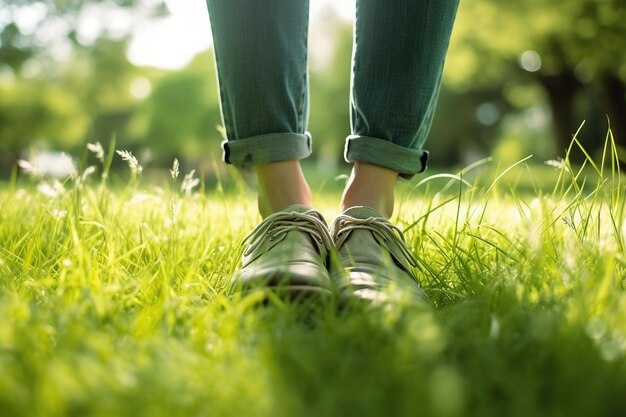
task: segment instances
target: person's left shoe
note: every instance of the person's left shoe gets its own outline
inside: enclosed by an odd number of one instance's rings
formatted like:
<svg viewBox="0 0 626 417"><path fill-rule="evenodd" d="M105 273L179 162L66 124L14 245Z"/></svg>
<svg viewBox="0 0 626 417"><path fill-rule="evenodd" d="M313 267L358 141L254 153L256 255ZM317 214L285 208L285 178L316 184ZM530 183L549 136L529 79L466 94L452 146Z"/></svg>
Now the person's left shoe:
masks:
<svg viewBox="0 0 626 417"><path fill-rule="evenodd" d="M346 210L333 221L331 228L331 233L336 249L331 257L330 278L338 294L340 303L344 305L354 300L376 303L385 303L406 300L410 302L420 302L427 299L412 271L418 264L406 245L405 239L400 229L372 208L357 205Z"/></svg>

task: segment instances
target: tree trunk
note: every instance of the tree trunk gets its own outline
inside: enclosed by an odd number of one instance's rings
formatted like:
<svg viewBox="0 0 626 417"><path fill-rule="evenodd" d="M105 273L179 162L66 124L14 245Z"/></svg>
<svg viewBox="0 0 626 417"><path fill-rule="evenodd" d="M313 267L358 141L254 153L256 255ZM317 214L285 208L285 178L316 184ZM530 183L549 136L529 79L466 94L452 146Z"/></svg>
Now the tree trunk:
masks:
<svg viewBox="0 0 626 417"><path fill-rule="evenodd" d="M567 69L557 74L551 75L539 75L539 81L546 91L552 114L552 121L558 155L564 157L567 149L569 147L573 137L580 125L580 121L574 119L574 100L582 85L576 78L572 71ZM581 162L581 153L576 152L570 155L571 162Z"/></svg>

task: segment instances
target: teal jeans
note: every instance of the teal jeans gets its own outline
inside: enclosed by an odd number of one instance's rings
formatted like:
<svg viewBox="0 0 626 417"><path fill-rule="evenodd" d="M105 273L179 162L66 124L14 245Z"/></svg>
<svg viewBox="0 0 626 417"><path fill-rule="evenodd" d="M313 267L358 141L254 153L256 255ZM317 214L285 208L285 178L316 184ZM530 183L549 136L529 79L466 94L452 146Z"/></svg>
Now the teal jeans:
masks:
<svg viewBox="0 0 626 417"><path fill-rule="evenodd" d="M459 0L356 0L356 15L353 47L350 106L351 112L351 134L346 139L344 155L347 162L361 161L396 170L402 177L409 178L425 169L429 153L423 149L433 118L440 86L444 62ZM306 131L309 109L308 90L307 45L309 0L207 0L213 38L219 85L222 116L227 138L222 144L224 161L239 166L305 158L311 153L311 135Z"/></svg>

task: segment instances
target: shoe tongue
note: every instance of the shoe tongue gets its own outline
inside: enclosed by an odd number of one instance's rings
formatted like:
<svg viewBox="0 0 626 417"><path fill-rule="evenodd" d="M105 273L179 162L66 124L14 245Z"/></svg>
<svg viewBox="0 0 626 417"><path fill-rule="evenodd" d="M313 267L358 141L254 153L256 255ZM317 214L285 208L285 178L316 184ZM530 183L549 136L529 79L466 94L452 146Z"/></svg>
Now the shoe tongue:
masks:
<svg viewBox="0 0 626 417"><path fill-rule="evenodd" d="M322 214L312 207L300 204L293 204L279 211L288 213L291 212L303 213L310 212L310 214L315 216L321 220L325 224L327 224Z"/></svg>
<svg viewBox="0 0 626 417"><path fill-rule="evenodd" d="M311 210L315 210L313 208L305 205L299 204L293 204L279 211L282 212L294 212L303 213Z"/></svg>
<svg viewBox="0 0 626 417"><path fill-rule="evenodd" d="M342 214L355 218L360 219L366 219L372 217L376 217L378 218L383 217L381 214L372 208L365 206L353 206L343 211ZM336 238L336 235L339 230L339 222L338 224L339 217L332 223L330 231L333 238ZM357 231L360 233L361 231Z"/></svg>
<svg viewBox="0 0 626 417"><path fill-rule="evenodd" d="M371 234L377 240L379 245L384 246L385 248L402 268L406 271L410 273L412 267L415 261L406 259L407 257L400 247L406 245L398 237L391 239L386 243L381 242L374 234L374 233L365 229L355 229L349 232L351 233L360 234ZM354 206L345 210L342 214L350 216L359 219L365 219L373 217L385 219L385 223L388 223L388 219L372 208L364 206ZM337 220L332 224L331 236L336 240L339 226Z"/></svg>
<svg viewBox="0 0 626 417"><path fill-rule="evenodd" d="M345 210L342 214L344 214L355 218L364 219L371 217L383 217L381 214L372 208L364 206L354 206Z"/></svg>

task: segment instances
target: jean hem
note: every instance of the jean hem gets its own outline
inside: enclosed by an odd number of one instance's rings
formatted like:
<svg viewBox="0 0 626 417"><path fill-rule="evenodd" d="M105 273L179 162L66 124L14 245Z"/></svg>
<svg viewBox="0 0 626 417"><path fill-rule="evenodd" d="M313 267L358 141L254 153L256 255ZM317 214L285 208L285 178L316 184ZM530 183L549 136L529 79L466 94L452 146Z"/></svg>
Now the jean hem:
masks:
<svg viewBox="0 0 626 417"><path fill-rule="evenodd" d="M344 150L344 158L346 162L351 163L358 161L369 163L396 171L402 179L411 179L415 174L423 172L427 167L427 163L429 154L426 150L406 148L393 143L384 139L358 135L351 135L347 137Z"/></svg>
<svg viewBox="0 0 626 417"><path fill-rule="evenodd" d="M312 151L312 143L310 134L307 132L303 134L297 133L277 133L265 134L242 139L232 140L224 140L221 144L223 152L223 161L228 164L232 164L241 167L246 167L254 164L303 159L309 156Z"/></svg>

